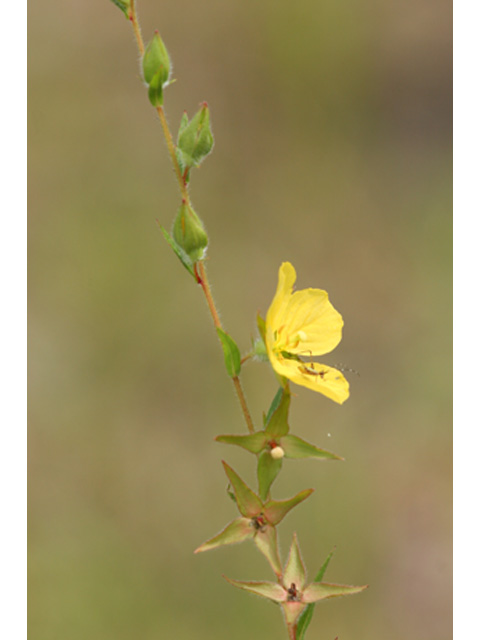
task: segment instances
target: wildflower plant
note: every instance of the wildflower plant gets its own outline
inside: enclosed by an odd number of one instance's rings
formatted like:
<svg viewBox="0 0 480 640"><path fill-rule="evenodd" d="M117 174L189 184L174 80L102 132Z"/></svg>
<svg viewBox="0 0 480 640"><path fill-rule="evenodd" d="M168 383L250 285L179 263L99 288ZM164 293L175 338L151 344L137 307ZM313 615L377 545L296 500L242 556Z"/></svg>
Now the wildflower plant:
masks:
<svg viewBox="0 0 480 640"><path fill-rule="evenodd" d="M205 266L209 239L202 220L193 207L190 196L191 175L212 151L214 144L208 105L204 101L193 118L183 113L175 142L167 121L164 108L165 91L172 82L170 56L159 32L155 31L149 43L145 46L139 25L135 0L111 0L131 23L141 58L141 69L150 103L157 111L180 190L180 201L170 232L160 225L163 236L183 266L203 291L224 356L226 372L231 379L241 407L247 430L247 434L221 434L216 437L217 442L241 447L255 457L258 487L255 491L247 485L231 466L222 462L239 515L218 533L198 546L194 553L209 551L222 546L251 540L266 559L275 577L275 581L243 581L226 578L229 584L273 601L281 606L289 640L303 640L312 617L315 604L324 599L358 593L367 587L322 582L333 552L328 556L312 583L308 582L296 533L293 537L286 563L282 565L278 542L278 527L288 513L312 494L313 489L306 489L288 499L274 500L271 495L271 488L285 461L312 458L320 460L343 460L339 456L307 442L299 435L290 432L289 415L291 400L290 383L303 386L322 394L340 405L349 397L349 385L342 372L336 368L315 362L312 358L332 352L342 338L343 317L332 305L326 292L315 288L293 291L297 273L291 263L285 261L279 268L277 288L265 318L257 317L258 337L251 352L243 358L235 341L223 328L212 294ZM259 426L252 418L240 380L243 363L253 356L270 364L278 381L279 388Z"/></svg>

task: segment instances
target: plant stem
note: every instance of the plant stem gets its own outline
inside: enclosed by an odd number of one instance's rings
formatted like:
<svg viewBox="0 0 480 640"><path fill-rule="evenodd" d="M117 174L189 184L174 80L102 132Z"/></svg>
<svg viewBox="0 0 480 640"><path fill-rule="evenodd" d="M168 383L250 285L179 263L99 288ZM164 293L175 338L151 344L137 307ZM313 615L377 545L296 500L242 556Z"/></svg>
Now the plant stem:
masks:
<svg viewBox="0 0 480 640"><path fill-rule="evenodd" d="M209 283L204 264L201 260L195 266L195 272L197 276L197 280L203 291L212 317L215 328L223 330L219 315L214 302ZM247 404L245 396L238 376L234 376L232 379L244 416L249 432L254 433L255 429L253 423Z"/></svg>
<svg viewBox="0 0 480 640"><path fill-rule="evenodd" d="M296 630L297 632L297 628L296 624L292 624L294 625L288 625L287 628L288 628L289 640L297 640L297 635Z"/></svg>
<svg viewBox="0 0 480 640"><path fill-rule="evenodd" d="M137 43L138 48L141 56L143 56L145 49L144 43L142 37L139 23L136 12L136 4L135 0L132 0L130 8L130 12L129 16Z"/></svg>

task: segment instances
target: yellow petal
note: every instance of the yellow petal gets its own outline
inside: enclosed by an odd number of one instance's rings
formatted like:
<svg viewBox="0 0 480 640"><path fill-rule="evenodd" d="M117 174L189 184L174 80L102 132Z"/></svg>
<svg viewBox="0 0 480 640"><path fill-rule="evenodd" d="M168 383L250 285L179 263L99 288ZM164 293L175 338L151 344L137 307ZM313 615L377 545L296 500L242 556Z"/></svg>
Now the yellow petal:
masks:
<svg viewBox="0 0 480 640"><path fill-rule="evenodd" d="M294 267L288 262L283 262L279 270L278 283L275 295L266 317L266 322L267 328L277 329L281 326L278 322L278 318L283 318L286 306L288 305L296 278L296 273Z"/></svg>
<svg viewBox="0 0 480 640"><path fill-rule="evenodd" d="M279 318L279 322L285 325L284 333L291 336L299 336L299 343L288 349L289 353L299 354L322 355L333 350L341 340L343 323L342 317L329 301L327 292L312 288L294 292L285 308L285 318Z"/></svg>
<svg viewBox="0 0 480 640"><path fill-rule="evenodd" d="M272 362L273 367L277 373L289 379L296 384L303 386L323 394L337 403L342 404L349 396L349 384L341 372L334 368L317 363L305 363L290 359L274 358Z"/></svg>

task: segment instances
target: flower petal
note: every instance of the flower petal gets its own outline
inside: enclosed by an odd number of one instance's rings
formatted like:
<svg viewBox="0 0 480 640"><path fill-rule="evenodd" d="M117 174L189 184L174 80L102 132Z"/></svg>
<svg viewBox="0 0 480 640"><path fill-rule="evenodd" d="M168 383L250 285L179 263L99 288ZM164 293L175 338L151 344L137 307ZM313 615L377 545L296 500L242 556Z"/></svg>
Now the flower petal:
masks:
<svg viewBox="0 0 480 640"><path fill-rule="evenodd" d="M283 318L285 310L290 298L296 278L296 273L292 264L288 262L284 262L280 267L279 272L277 289L273 300L266 316L266 328L276 326L277 329L280 325L276 322L278 318ZM268 339L268 330L267 332L267 341Z"/></svg>
<svg viewBox="0 0 480 640"><path fill-rule="evenodd" d="M340 314L329 301L327 292L322 290L309 288L294 293L285 308L285 316L277 318L281 325L285 325L284 333L291 336L298 335L300 339L297 345L288 349L289 353L300 354L322 355L331 351L337 346L341 339L342 335L343 320Z"/></svg>
<svg viewBox="0 0 480 640"><path fill-rule="evenodd" d="M300 385L321 393L338 403L341 404L349 397L349 384L341 372L334 368L316 363L305 363L291 359L275 358L272 361L272 365L278 374L287 378L296 384Z"/></svg>

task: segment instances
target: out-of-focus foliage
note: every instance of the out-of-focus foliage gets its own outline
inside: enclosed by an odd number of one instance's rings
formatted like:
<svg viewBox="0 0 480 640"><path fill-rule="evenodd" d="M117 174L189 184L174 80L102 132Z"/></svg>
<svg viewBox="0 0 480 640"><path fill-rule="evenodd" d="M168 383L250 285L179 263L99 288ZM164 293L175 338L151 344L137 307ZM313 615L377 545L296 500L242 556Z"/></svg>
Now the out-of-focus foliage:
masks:
<svg viewBox="0 0 480 640"><path fill-rule="evenodd" d="M283 561L294 529L298 532L311 580L331 548L338 547L324 580L371 586L359 597L317 604L307 638L448 640L451 636L451 6L445 2L230 0L139 0L138 9L145 35L160 29L172 60L175 81L164 98L172 130L177 130L184 110L194 114L202 101L208 100L216 144L210 159L192 177L192 200L210 235L208 268L224 325L244 353L250 348L258 311L264 316L275 290L279 265L287 259L296 265L299 286L324 288L345 320L344 337L327 364L350 367L351 398L341 407L298 386L292 399L290 427L297 436L344 457L347 462L287 461L272 494L278 500L313 485L316 489L307 506L287 517L280 530ZM180 200L159 124L141 82L141 70L129 24L109 1L30 3L29 38L30 283L29 596L31 639L176 640L279 638L284 632L278 609L226 586L221 574L240 580L272 580L272 572L253 544L193 556L194 548L235 516L220 461L224 456L251 487L256 485L250 453L212 441L217 434L243 432L242 419L203 297L161 236L155 220L170 230ZM258 428L278 386L267 365L251 363L244 368L243 381Z"/></svg>

